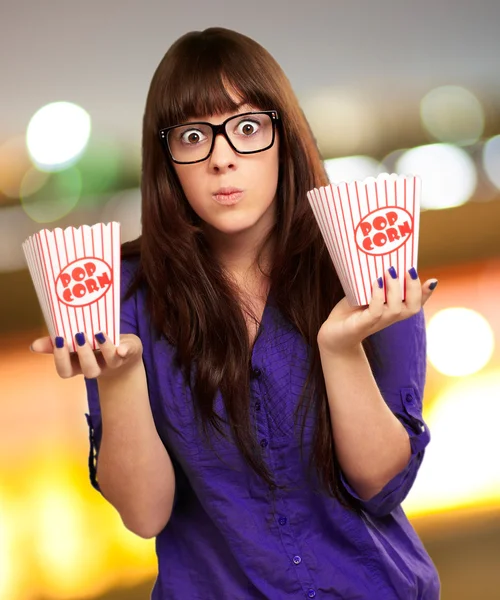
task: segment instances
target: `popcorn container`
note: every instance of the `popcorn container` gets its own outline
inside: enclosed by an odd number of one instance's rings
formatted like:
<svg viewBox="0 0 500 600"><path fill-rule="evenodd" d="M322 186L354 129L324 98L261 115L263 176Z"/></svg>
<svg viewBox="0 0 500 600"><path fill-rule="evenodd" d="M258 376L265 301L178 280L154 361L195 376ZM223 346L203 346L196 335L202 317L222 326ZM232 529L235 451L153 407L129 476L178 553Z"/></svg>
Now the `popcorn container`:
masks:
<svg viewBox="0 0 500 600"><path fill-rule="evenodd" d="M118 346L120 333L120 223L113 222L107 224L99 223L92 226L84 225L80 227L56 228L52 231L44 229L26 239L22 246L48 331L51 337L59 336L65 339L71 352L76 352L75 334L82 331L93 349L98 349L94 336L98 332L105 332L114 344Z"/></svg>
<svg viewBox="0 0 500 600"><path fill-rule="evenodd" d="M380 277L384 277L384 271L393 266L396 270L401 284L402 300L406 298L405 272L413 266L417 269L421 184L420 177L384 173L375 178L371 177L350 182L333 183L307 192L308 199L349 303L353 306L369 305L373 282Z"/></svg>

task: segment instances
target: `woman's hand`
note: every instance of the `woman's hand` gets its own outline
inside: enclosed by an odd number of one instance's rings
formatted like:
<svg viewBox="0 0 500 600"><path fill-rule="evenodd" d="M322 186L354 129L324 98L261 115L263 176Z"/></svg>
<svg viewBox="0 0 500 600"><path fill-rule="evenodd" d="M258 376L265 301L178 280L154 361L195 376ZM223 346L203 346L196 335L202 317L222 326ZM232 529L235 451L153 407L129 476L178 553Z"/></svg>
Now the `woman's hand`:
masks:
<svg viewBox="0 0 500 600"><path fill-rule="evenodd" d="M411 269L405 274L406 288L406 300L402 301L401 287L395 270L391 267L385 274L387 294L387 300L385 304L385 296L381 278L373 283L371 303L366 307L352 307L348 302L347 298L343 298L334 308L319 330L317 338L320 351L335 354L342 353L354 349L367 337L394 323L405 319L419 312L431 295L433 290L437 284L437 280L433 279L428 280L422 285L415 270ZM417 278L410 277L410 272Z"/></svg>
<svg viewBox="0 0 500 600"><path fill-rule="evenodd" d="M57 338L53 341L50 337L45 337L35 340L31 346L31 350L36 353L53 354L56 370L60 377L65 379L81 374L88 378L108 378L120 375L141 361L142 357L142 341L134 334L124 334L120 336L120 343L118 347L113 344L105 334L98 333L95 337L99 347L97 351L92 350L91 346L85 338L85 334L80 333L75 336L77 342L76 347L76 353L70 353L69 349L63 338Z"/></svg>

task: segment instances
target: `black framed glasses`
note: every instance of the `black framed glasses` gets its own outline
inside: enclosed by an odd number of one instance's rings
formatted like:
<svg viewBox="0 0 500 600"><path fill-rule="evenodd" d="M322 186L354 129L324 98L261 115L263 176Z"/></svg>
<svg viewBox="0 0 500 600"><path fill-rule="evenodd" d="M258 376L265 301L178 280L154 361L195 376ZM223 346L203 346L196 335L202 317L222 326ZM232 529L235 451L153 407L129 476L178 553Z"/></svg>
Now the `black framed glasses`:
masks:
<svg viewBox="0 0 500 600"><path fill-rule="evenodd" d="M159 131L160 140L169 153L173 162L180 164L192 164L206 160L212 153L217 135L222 134L234 151L240 154L252 154L264 151L272 147L275 140L276 123L280 119L276 110L243 113L230 117L217 126L207 122L191 122L164 128Z"/></svg>

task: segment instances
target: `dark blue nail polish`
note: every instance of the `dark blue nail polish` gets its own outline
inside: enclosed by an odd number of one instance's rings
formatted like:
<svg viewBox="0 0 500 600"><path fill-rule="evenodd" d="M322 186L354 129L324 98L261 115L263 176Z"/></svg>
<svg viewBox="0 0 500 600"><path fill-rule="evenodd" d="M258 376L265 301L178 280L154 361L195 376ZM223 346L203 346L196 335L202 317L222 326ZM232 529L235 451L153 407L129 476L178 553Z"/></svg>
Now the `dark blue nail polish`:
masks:
<svg viewBox="0 0 500 600"><path fill-rule="evenodd" d="M390 275L393 279L396 279L398 277L395 269L392 265L388 270Z"/></svg>
<svg viewBox="0 0 500 600"><path fill-rule="evenodd" d="M79 346L83 346L85 343L85 334L83 333L76 333L75 336L76 341Z"/></svg>
<svg viewBox="0 0 500 600"><path fill-rule="evenodd" d="M64 338L59 336L56 336L55 341L56 348L60 349L64 347Z"/></svg>
<svg viewBox="0 0 500 600"><path fill-rule="evenodd" d="M383 278L381 277L380 276L377 280L378 285L381 290L383 287Z"/></svg>
<svg viewBox="0 0 500 600"><path fill-rule="evenodd" d="M432 282L429 286L430 291L431 290L434 290L438 284L438 281L436 281Z"/></svg>
<svg viewBox="0 0 500 600"><path fill-rule="evenodd" d="M100 332L96 334L95 333L95 338L100 344L104 344L106 340L104 334Z"/></svg>
<svg viewBox="0 0 500 600"><path fill-rule="evenodd" d="M414 280L418 279L418 274L414 267L411 267L408 272L409 272L411 278Z"/></svg>

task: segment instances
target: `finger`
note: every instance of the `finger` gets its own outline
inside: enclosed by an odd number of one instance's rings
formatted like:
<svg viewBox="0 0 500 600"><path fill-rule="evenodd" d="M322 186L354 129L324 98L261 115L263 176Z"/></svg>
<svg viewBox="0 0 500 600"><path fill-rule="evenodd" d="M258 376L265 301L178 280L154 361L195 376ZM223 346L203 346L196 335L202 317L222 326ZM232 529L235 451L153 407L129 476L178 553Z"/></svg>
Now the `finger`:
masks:
<svg viewBox="0 0 500 600"><path fill-rule="evenodd" d="M383 288L383 278L381 277L372 282L372 297L368 309L365 311L363 316L370 320L369 326L375 326L383 315L385 308L385 292Z"/></svg>
<svg viewBox="0 0 500 600"><path fill-rule="evenodd" d="M385 273L385 277L387 293L387 314L393 319L400 316L403 310L402 296L402 292L398 274L395 268L392 265Z"/></svg>
<svg viewBox="0 0 500 600"><path fill-rule="evenodd" d="M90 345L87 341L84 333L75 333L76 346L76 350L83 375L87 378L92 379L98 377L101 373L101 369L98 364L94 353Z"/></svg>
<svg viewBox="0 0 500 600"><path fill-rule="evenodd" d="M117 347L115 346L104 332L99 332L94 336L105 363L109 368L115 368L119 366L123 363L123 357L119 355L117 351Z"/></svg>
<svg viewBox="0 0 500 600"><path fill-rule="evenodd" d="M36 339L30 346L30 350L35 353L52 354L54 346L52 339L48 336Z"/></svg>
<svg viewBox="0 0 500 600"><path fill-rule="evenodd" d="M423 306L433 294L435 289L438 284L438 280L436 279L430 279L425 282L422 286L422 300L421 305Z"/></svg>
<svg viewBox="0 0 500 600"><path fill-rule="evenodd" d="M59 376L64 379L71 377L79 372L78 366L71 359L70 351L63 337L56 337L53 351L56 370Z"/></svg>
<svg viewBox="0 0 500 600"><path fill-rule="evenodd" d="M416 268L412 267L405 273L406 293L405 304L407 313L410 315L416 314L420 309L422 305L422 287Z"/></svg>

